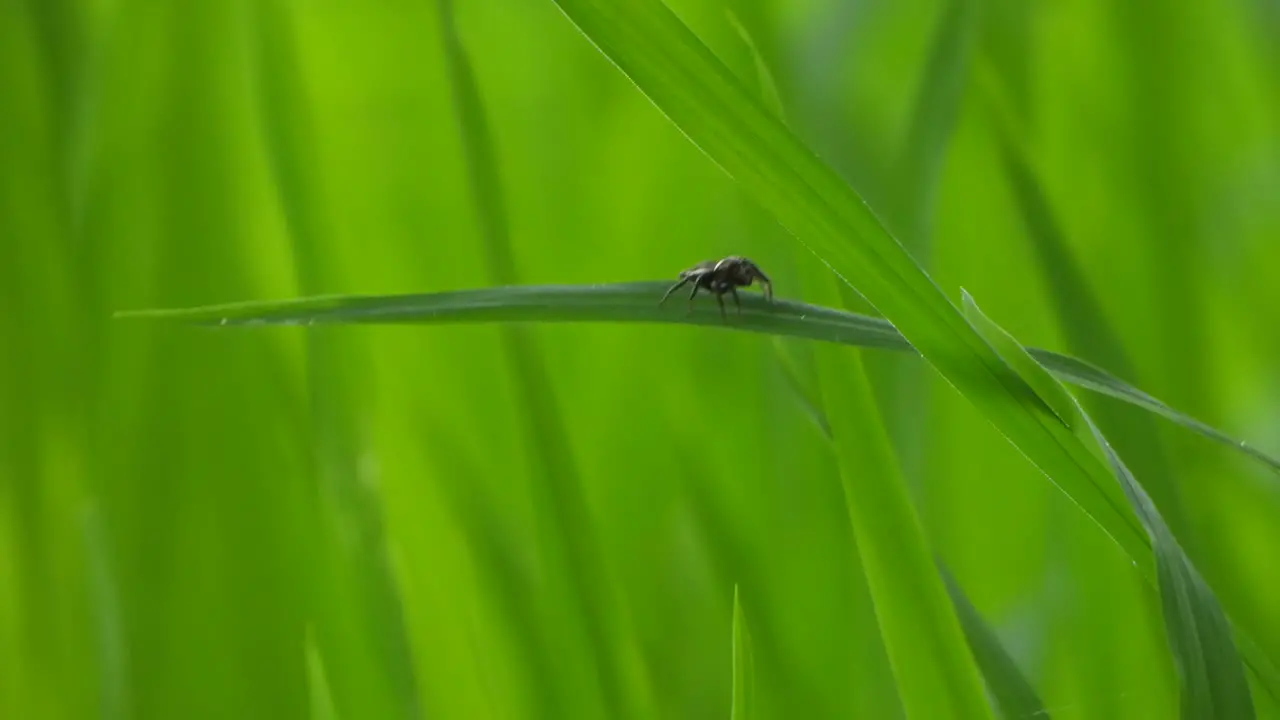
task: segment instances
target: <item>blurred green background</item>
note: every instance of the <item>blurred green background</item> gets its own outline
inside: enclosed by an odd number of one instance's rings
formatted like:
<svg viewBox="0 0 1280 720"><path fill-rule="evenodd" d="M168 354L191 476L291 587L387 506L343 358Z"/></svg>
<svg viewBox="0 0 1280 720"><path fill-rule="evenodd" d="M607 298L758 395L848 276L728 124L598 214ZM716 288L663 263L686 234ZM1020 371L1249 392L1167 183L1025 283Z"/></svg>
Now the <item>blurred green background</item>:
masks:
<svg viewBox="0 0 1280 720"><path fill-rule="evenodd" d="M808 352L804 343L689 326L581 325L214 330L111 320L115 311L338 293L383 294L492 286L666 279L702 259L745 253L771 274L778 295L809 301L803 280L824 274L547 1L459 0L452 18L481 95L506 205L477 211L445 59L448 15L430 0L109 0L0 0L0 718L729 718L735 585L753 643L759 718L902 717L829 446L780 360ZM1019 340L1091 360L1197 418L1280 454L1280 5L1264 0L1129 2L1110 0L668 0L667 4L752 88L767 64L791 127L858 189L953 300L963 286ZM866 351L863 358L931 545L1058 718L1172 718L1178 687L1156 605L1115 546L919 358ZM1280 485L1264 469L1163 420L1090 396L1085 399L1231 613L1270 657L1280 659ZM498 221L510 232L510 266L482 240L482 223ZM1255 691L1261 718L1280 713Z"/></svg>

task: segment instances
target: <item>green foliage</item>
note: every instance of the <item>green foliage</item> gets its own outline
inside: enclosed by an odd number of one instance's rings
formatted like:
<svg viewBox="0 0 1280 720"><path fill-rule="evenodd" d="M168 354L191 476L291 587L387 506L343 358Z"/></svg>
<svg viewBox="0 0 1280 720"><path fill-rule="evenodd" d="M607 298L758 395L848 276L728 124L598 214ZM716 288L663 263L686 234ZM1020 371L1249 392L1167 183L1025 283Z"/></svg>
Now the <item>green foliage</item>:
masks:
<svg viewBox="0 0 1280 720"><path fill-rule="evenodd" d="M1275 15L1264 3L820 2L672 0L414 3L0 0L0 633L0 718L217 718L850 717L1134 718L1280 716L1273 659L1280 656L1277 454L1280 267ZM774 280L776 304L744 290L743 314L722 320L714 302L655 304L680 268L727 254L750 255ZM962 311L962 286L1005 331ZM181 323L112 318L140 308L201 308L140 314Z"/></svg>
<svg viewBox="0 0 1280 720"><path fill-rule="evenodd" d="M732 643L733 688L731 714L732 720L750 720L754 715L754 695L755 691L754 656L749 628L742 608L737 585L734 589Z"/></svg>
<svg viewBox="0 0 1280 720"><path fill-rule="evenodd" d="M964 304L972 322L1016 372L1021 375L1058 419L1071 428L1087 427L1106 458L1120 486L1150 538L1153 549L1167 638L1180 677L1183 718L1255 717L1242 662L1232 638L1232 631L1216 598L1198 574L1142 486L1138 483L1095 425L1063 387L1027 353L1008 333L984 315L966 292ZM1274 695L1276 678L1264 674L1259 680Z"/></svg>

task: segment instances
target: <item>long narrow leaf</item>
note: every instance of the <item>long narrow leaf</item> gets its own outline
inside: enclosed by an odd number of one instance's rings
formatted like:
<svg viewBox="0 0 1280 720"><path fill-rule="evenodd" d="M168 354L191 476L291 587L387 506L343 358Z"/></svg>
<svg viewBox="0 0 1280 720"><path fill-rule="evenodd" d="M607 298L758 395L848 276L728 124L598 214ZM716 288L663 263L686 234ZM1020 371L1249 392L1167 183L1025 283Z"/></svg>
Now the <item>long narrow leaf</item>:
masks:
<svg viewBox="0 0 1280 720"><path fill-rule="evenodd" d="M659 0L635 0L624 4L587 0L556 0L563 13L693 141L798 240L808 247L898 328L905 338L1055 485L1074 501L1097 526L1148 574L1149 543L1100 460L1061 423L1044 417L1024 380L1012 372L884 226L859 195L762 106L700 40Z"/></svg>
<svg viewBox="0 0 1280 720"><path fill-rule="evenodd" d="M533 492L543 529L541 540L547 547L547 566L557 569L570 589L564 611L581 619L585 627L589 655L600 668L599 681L609 716L622 718L647 715L640 692L623 655L630 647L624 635L625 620L597 540L563 419L537 341L520 327L503 326L502 339L514 387L523 406L524 438L536 483ZM437 0L445 58L474 202L490 276L498 283L515 283L516 270L511 251L505 203L493 142L474 73L454 26L452 0Z"/></svg>
<svg viewBox="0 0 1280 720"><path fill-rule="evenodd" d="M757 297L744 295L742 313L724 322L714 304L696 305L687 315L682 307L659 307L657 301L669 284L657 282L588 285L518 286L390 296L326 296L280 301L245 302L181 309L128 311L116 313L117 318L166 320L225 327L476 323L481 322L632 322L683 324L801 338L861 347L909 351L913 349L893 326L883 319L780 298L768 305ZM1030 355L1062 381L1144 408L1196 433L1234 449L1280 473L1280 460L1253 446L1174 409L1150 395L1086 361L1042 349L1028 348Z"/></svg>
<svg viewBox="0 0 1280 720"><path fill-rule="evenodd" d="M370 714L414 720L423 717L405 610L387 562L387 545L381 498L359 479L359 458L366 440L357 429L365 412L357 380L368 375L362 347L328 333L312 333L305 338L308 415L317 467L319 510L312 525L313 545L324 557L313 570L314 639L318 659L327 657L330 681L326 687L341 714L349 716ZM293 27L284 2L270 0L254 5L255 80L268 166L287 227L302 293L337 281L340 273L327 258L335 244L319 196L314 117L304 93ZM343 534L343 527L360 527L359 533ZM359 619L344 623L347 612Z"/></svg>
<svg viewBox="0 0 1280 720"><path fill-rule="evenodd" d="M1177 667L1182 695L1182 716L1184 720L1218 718L1254 718L1253 705L1242 662L1233 640L1231 627L1215 596L1194 567L1143 487L1136 480L1085 411L1047 371L1038 365L995 323L983 315L971 298L966 297L966 310L1015 370L1026 378L1031 386L1044 393L1044 402L1056 407L1069 400L1075 404L1074 417L1083 420L1094 440L1101 449L1122 489L1151 540L1155 561L1167 639Z"/></svg>
<svg viewBox="0 0 1280 720"><path fill-rule="evenodd" d="M1254 708L1240 653L1233 638L1233 630L1212 591L1181 548L1149 497L1108 443L1095 423L1081 410L1090 429L1153 539L1167 637L1179 672L1182 690L1182 718L1254 718ZM1275 678L1263 675L1268 687L1274 687ZM1251 648L1245 647L1245 658ZM1255 671L1266 672L1255 665Z"/></svg>
<svg viewBox="0 0 1280 720"><path fill-rule="evenodd" d="M909 717L988 717L992 715L983 693L979 666L966 644L964 626L936 574L927 541L882 419L883 408L875 401L860 353L800 343L789 349L775 341L781 363L802 407L813 417L835 453L849 518L886 653L902 705ZM735 23L755 62L763 99L778 118L785 120L785 111L768 67L745 27ZM819 297L835 304L846 288L819 267L809 264L799 266L796 280ZM805 369L812 384L800 380ZM818 393L808 391L810 385L821 387ZM951 35L947 26L941 35ZM815 400L821 394L827 402Z"/></svg>
<svg viewBox="0 0 1280 720"><path fill-rule="evenodd" d="M1021 720L1025 718L1034 718L1038 720L1050 720L1050 714L1036 692L1002 644L994 631L990 628L951 574L939 561L938 570L955 607L971 651L983 673L988 688L998 704L1003 717L1009 720Z"/></svg>
<svg viewBox="0 0 1280 720"><path fill-rule="evenodd" d="M963 631L934 566L923 528L895 459L859 355L828 345L817 349L819 375L850 521L903 707L910 718L953 717L977 718L993 716L983 696L980 675L964 639Z"/></svg>
<svg viewBox="0 0 1280 720"><path fill-rule="evenodd" d="M885 228L859 195L754 99L705 45L659 0L612 3L601 0L555 0L566 17L660 109L695 144L756 199L780 223L890 320L903 336L1029 460L1125 552L1146 579L1152 578L1151 544L1103 463L1072 430L1041 410L1025 380L1013 372ZM1272 693L1274 678L1265 678Z"/></svg>
<svg viewBox="0 0 1280 720"><path fill-rule="evenodd" d="M1136 372L1121 338L1117 335L1070 247L1064 228L1052 208L1045 188L1031 161L1025 125L1016 109L1013 73L1019 72L1013 67L988 59L983 87L988 113L996 130L995 139L1016 208L1026 232L1026 238L1046 282L1054 309L1071 353L1090 357L1123 376L1136 377ZM1133 407L1113 406L1093 409L1093 414L1100 427L1126 451L1131 463L1147 480L1147 488L1175 532L1183 532L1189 527L1169 458L1162 447L1152 418L1140 415Z"/></svg>
<svg viewBox="0 0 1280 720"><path fill-rule="evenodd" d="M971 33L963 19L974 8L970 0L953 0L935 36L934 48L917 101L913 130L908 137L908 160L903 168L909 179L908 186L925 188L915 194L928 198L936 180L960 94L961 79L967 72L967 53L962 49ZM936 565L975 663L1005 718L1049 717L1031 684L939 559ZM836 440L827 421L827 413L801 378L802 370L794 365L805 361L817 385L816 353L810 343L798 343L791 349L803 354L800 359L791 357L779 340L775 343L785 375L806 414L812 418L828 443ZM778 117L786 120L783 104L768 66L748 32L731 13L730 17L754 58L762 96ZM833 300L838 298L830 276L806 265L799 273L804 288L827 288L824 297ZM928 203L917 203L920 210L912 226L923 235L916 240L927 245L926 221L931 209ZM895 383L895 397L912 391L912 386L896 363L890 381ZM841 368L821 381L825 384L846 382L850 368ZM928 640L920 644L925 652L931 651L933 642ZM907 704L914 707L919 701L913 700ZM938 109L937 118L929 119ZM903 429L915 428L916 422Z"/></svg>

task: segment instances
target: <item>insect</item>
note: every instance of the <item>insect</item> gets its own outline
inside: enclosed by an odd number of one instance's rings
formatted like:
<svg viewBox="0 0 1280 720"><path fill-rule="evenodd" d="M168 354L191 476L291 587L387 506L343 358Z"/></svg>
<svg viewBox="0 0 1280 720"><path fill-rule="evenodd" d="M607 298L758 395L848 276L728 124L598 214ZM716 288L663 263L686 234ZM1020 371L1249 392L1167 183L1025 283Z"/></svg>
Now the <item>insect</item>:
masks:
<svg viewBox="0 0 1280 720"><path fill-rule="evenodd" d="M714 294L719 304L722 317L727 319L723 297L726 292L732 294L739 314L741 314L741 304L736 288L747 287L758 280L763 287L766 300L772 301L772 287L769 279L754 262L742 256L730 256L717 261L713 260L705 261L679 273L679 281L667 290L659 304L662 305L674 291L687 284L692 283L693 289L689 296L689 306L691 310L693 301L699 290L706 290Z"/></svg>

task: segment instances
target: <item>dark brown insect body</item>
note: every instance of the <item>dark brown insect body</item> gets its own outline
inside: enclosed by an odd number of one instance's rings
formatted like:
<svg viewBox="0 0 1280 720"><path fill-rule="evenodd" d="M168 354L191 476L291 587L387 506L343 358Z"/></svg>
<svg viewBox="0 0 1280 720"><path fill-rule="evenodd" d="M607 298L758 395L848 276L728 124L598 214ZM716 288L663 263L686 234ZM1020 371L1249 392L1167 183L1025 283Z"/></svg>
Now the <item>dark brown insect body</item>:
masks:
<svg viewBox="0 0 1280 720"><path fill-rule="evenodd" d="M733 297L739 314L741 314L741 304L736 288L749 286L758 279L763 287L766 299L772 301L772 288L770 280L752 261L740 256L730 256L717 261L715 260L704 261L679 274L680 280L667 290L659 304L663 304L674 291L687 284L692 283L693 289L689 296L689 305L691 310L693 300L699 290L706 290L714 294L719 304L722 317L726 318L723 294L730 293Z"/></svg>

